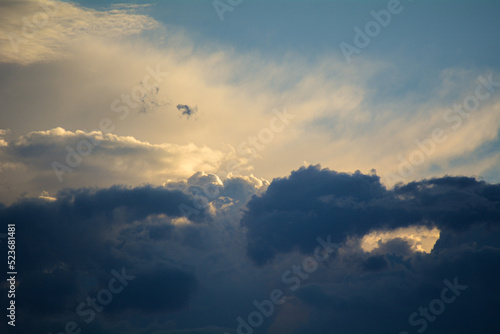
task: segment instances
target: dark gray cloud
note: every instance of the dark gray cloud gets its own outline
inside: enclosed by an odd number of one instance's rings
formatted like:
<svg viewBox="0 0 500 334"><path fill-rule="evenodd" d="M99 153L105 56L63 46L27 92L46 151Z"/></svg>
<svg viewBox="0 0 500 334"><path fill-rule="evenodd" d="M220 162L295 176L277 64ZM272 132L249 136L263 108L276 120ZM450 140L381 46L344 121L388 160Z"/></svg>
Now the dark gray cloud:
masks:
<svg viewBox="0 0 500 334"><path fill-rule="evenodd" d="M319 280L303 286L295 293L297 297L311 307L314 317L306 324L297 329L296 333L331 333L332 327L339 333L399 333L403 331L410 333L496 333L500 328L496 318L500 310L500 306L497 301L500 295L497 282L500 277L500 251L496 249L460 250L455 247L439 253L411 258L403 267L400 259L390 258L382 271L369 272L363 271L354 273L349 279L342 282L337 281ZM454 287L456 278L457 285L468 287L458 292L452 303L444 303L444 312L435 315L428 310L440 303L435 300L442 300L442 292L446 287L445 298L451 298L455 295L444 281L447 280ZM338 271L346 271L349 265L343 265L339 262L334 262ZM423 326L425 316L420 315L421 310L428 313L431 321L425 321L425 330ZM409 323L409 317L416 312L413 320L419 324ZM500 233L498 228L493 232Z"/></svg>
<svg viewBox="0 0 500 334"><path fill-rule="evenodd" d="M197 106L193 107L187 106L189 105L178 104L177 107L178 110L181 111L181 116L185 116L188 118L194 114L197 113L198 109Z"/></svg>
<svg viewBox="0 0 500 334"><path fill-rule="evenodd" d="M497 225L500 220L500 185L492 185L466 177L446 177L413 182L387 190L376 175L364 175L358 172L352 174L340 173L314 166L293 171L288 178L276 179L272 182L265 194L250 201L242 223L248 230L248 254L258 264L263 264L269 261L277 254L299 250L305 253L310 252L314 249L317 236L332 235L332 242L343 242L349 237L360 237L373 230L392 229L414 225L435 226L444 231L468 229L473 224Z"/></svg>
<svg viewBox="0 0 500 334"><path fill-rule="evenodd" d="M17 247L16 262L19 286L16 298L19 313L28 316L32 321L18 321L17 326L20 332L37 330L52 331L64 328L65 322L73 320L83 323L87 317L79 317L75 308L89 296L96 296L100 290L107 287L113 271L121 272L123 267L127 274L136 277L114 299L99 316L97 322L130 311L151 315L160 312L171 312L187 307L191 296L196 290L199 281L192 267L177 261L175 254L161 254L160 243L181 243L189 248L191 242L196 242L192 235L196 228L190 225L178 226L173 223L181 216L179 204L192 202L192 197L177 190L149 186L134 188L116 186L106 189L68 189L60 192L55 201L43 199L26 199L0 209L0 222L16 223ZM197 215L189 218L198 227L209 216L202 207ZM2 301L6 302L6 292L2 286Z"/></svg>
<svg viewBox="0 0 500 334"><path fill-rule="evenodd" d="M137 311L149 314L153 313L175 311L188 306L188 302L192 293L195 291L198 283L195 274L186 269L174 268L164 265L160 265L153 268L149 268L136 274L134 280L138 284L132 284L121 294L117 296L117 301L109 306L109 312L117 312L125 310L130 310Z"/></svg>
<svg viewBox="0 0 500 334"><path fill-rule="evenodd" d="M396 255L400 256L405 257L411 256L413 252L408 242L408 241L401 238L396 238L388 241L384 242L378 241L378 247L372 252L376 253Z"/></svg>
<svg viewBox="0 0 500 334"><path fill-rule="evenodd" d="M104 189L67 189L57 194L56 199L24 199L8 206L0 205L0 222L17 224L19 286L17 298L19 314L31 318L30 322L19 320L19 332L61 332L68 321L75 321L84 333L237 333L237 317L247 318L256 308L253 302L268 299L271 291L281 289L286 299L285 305L276 305L273 313L254 333L281 333L276 328L288 328L287 333L399 333L403 331L413 334L424 324L419 310L440 297L446 281L468 286L452 303L446 303L444 311L431 321L426 321L426 333L498 333L500 261L500 227L495 219L499 207L498 186L463 177L447 177L411 183L388 190L381 185L376 175L338 173L317 167L295 170L288 178L276 179L267 187L260 179L239 177L222 180L212 174L197 173L185 181L168 183L163 187L148 186L133 188L117 186ZM438 227L442 234L430 254L415 252L408 241L400 237L381 242L371 252L361 249L361 237L374 230L398 228L415 224ZM299 279L293 272L318 244L316 238L328 236L341 244L328 260L319 263L317 269L300 279L298 288L293 290L282 278L283 274ZM114 276L113 269L134 277L92 321L89 307L82 317L74 310L89 298L96 298ZM193 205L195 200L204 204L187 220L180 215L179 204ZM408 319L416 311L418 324L411 324ZM0 289L2 303L6 302L4 285ZM6 324L1 323L0 328L7 333ZM459 219L457 211L467 217Z"/></svg>
<svg viewBox="0 0 500 334"><path fill-rule="evenodd" d="M231 328L234 317L245 312L244 300L250 300L262 287L251 286L251 265L244 255L244 235L239 227L240 210L253 194L261 192L265 184L258 178L236 177L221 181L213 174L197 173L186 181L168 183L163 187L146 186L133 188L121 186L99 189L90 188L68 189L59 192L55 198L26 198L7 206L0 203L0 220L5 231L7 223L16 223L18 236L17 253L20 288L17 296L18 310L34 321L17 324L20 331L60 332L68 321L75 321L83 331L95 333L143 333L149 330L167 330L173 328L199 327L192 332L222 332ZM76 308L89 297L96 297L100 290L107 287L113 270L119 271L123 268L135 278L122 292L113 296L113 301L94 317L90 323L84 322L91 317L88 307L81 310L84 316L77 315ZM179 204L194 208L194 203L201 204L189 218L184 217ZM0 286L1 302L7 302L5 286ZM196 316L183 314L183 310L192 310ZM212 208L217 209L217 222L214 219ZM224 327L206 327L213 322ZM247 289L241 292L241 284L248 285ZM6 242L1 242L0 248L4 249ZM214 294L220 297L213 299Z"/></svg>
<svg viewBox="0 0 500 334"><path fill-rule="evenodd" d="M275 179L262 196L252 197L241 223L248 230L247 254L254 263L265 268L267 263L278 265L285 254L312 256L317 237L332 236L331 240L345 244L327 262L321 263L314 276L302 279L299 290L288 292L310 307L308 322L297 324L294 328L296 333L393 333L404 331L411 333L496 333L500 328L495 316L500 313L500 290L496 282L500 277L500 219L500 187L473 178L448 176L401 185L389 190L384 188L376 175L346 174L313 166L292 172L288 178ZM361 251L359 239L372 231L406 227L412 225L436 226L442 232L431 254L414 252L406 240L397 238L381 243L371 252ZM447 287L445 281L468 287L451 303L443 303L445 310L437 315L430 313L428 321L423 314L440 303L442 290ZM413 322L408 321L413 314Z"/></svg>
<svg viewBox="0 0 500 334"><path fill-rule="evenodd" d="M377 255L368 258L361 263L363 270L368 271L376 272L386 268L388 266L388 262L387 261L383 255Z"/></svg>

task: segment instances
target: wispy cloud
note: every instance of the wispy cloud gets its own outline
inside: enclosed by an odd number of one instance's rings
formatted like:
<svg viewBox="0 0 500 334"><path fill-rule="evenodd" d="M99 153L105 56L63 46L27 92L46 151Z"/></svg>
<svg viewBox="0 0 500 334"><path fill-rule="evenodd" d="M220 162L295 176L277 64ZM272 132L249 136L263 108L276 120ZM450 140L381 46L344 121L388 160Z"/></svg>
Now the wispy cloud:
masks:
<svg viewBox="0 0 500 334"><path fill-rule="evenodd" d="M32 1L1 1L0 6L0 62L26 65L38 62L50 61L71 56L67 49L71 44L80 42L90 37L115 39L121 37L140 33L145 30L152 29L159 26L157 22L148 16L135 14L129 10L137 8L126 5L126 10L121 7L110 11L100 11L89 9L83 9L74 3L46 0Z"/></svg>

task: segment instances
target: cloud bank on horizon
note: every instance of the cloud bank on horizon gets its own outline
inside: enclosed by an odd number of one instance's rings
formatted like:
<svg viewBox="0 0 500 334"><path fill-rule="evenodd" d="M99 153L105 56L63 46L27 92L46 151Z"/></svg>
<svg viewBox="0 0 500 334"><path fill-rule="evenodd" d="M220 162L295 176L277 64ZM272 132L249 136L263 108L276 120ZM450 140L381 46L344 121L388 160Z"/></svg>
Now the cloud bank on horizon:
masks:
<svg viewBox="0 0 500 334"><path fill-rule="evenodd" d="M500 257L500 138L500 45L491 32L499 31L498 4L486 1L441 2L385 1L362 2L336 1L149 1L143 4L109 1L7 0L0 3L0 222L0 247L7 253L7 224L16 224L17 283L0 285L2 306L10 304L9 289L16 288L16 327L1 321L2 332L95 333L411 333L498 333Z"/></svg>

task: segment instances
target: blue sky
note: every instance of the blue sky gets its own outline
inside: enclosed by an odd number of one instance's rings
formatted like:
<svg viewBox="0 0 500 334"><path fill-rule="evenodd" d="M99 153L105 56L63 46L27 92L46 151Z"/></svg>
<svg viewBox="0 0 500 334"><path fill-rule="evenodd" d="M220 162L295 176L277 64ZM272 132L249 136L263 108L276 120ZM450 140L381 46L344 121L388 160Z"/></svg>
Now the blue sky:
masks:
<svg viewBox="0 0 500 334"><path fill-rule="evenodd" d="M174 28L186 30L197 46L204 46L211 43L221 43L232 47L241 52L255 51L278 56L290 52L295 52L309 57L313 59L323 53L339 53L339 45L342 41L351 42L354 34L353 26L362 26L374 18L369 15L370 10L378 11L387 8L388 1L243 1L231 11L224 12L222 23L217 15L211 1L155 1L134 3L153 4L153 6L143 11L157 20ZM438 68L459 66L474 67L498 67L498 58L494 56L498 51L498 44L495 38L498 25L496 18L499 4L494 1L401 1L402 12L394 16L389 26L383 29L380 35L376 37L367 50L371 57L401 61L405 59L417 66L434 66ZM96 1L80 1L82 5L97 8L105 8L108 2Z"/></svg>
<svg viewBox="0 0 500 334"><path fill-rule="evenodd" d="M18 318L20 331L58 332L74 321L84 333L309 333L394 333L498 333L498 295L499 232L500 132L499 1L253 1L249 0L103 1L0 1L0 222L19 225L19 281L19 312L30 315L31 323ZM81 302L99 294L104 310L77 311ZM123 269L134 277L118 294L112 282ZM418 310L428 305L437 320ZM115 300L104 305L105 287ZM454 290L456 303L446 301ZM460 294L457 286L468 285ZM11 333L13 326L1 323Z"/></svg>

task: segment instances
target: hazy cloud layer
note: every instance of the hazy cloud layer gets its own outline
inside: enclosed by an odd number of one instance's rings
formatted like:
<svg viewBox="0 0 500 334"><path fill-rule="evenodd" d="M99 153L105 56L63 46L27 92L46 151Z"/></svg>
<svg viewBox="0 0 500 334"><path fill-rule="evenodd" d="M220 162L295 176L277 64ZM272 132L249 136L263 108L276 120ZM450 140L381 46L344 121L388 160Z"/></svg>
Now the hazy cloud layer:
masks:
<svg viewBox="0 0 500 334"><path fill-rule="evenodd" d="M138 7L119 7L106 11L98 11L80 7L74 3L46 0L17 1L7 0L0 3L0 30L4 33L0 38L0 62L28 65L33 63L51 61L71 56L66 49L69 44L78 43L90 37L97 37L116 38L139 33L145 30L154 28L159 26L158 22L145 15L138 15L131 12Z"/></svg>
<svg viewBox="0 0 500 334"><path fill-rule="evenodd" d="M35 131L4 143L0 148L0 154L2 158L2 170L4 175L11 175L12 182L16 179L24 181L15 185L17 192L11 192L9 197L3 195L4 200L11 201L13 196L20 196L21 190L28 191L43 183L45 191L54 194L62 188L76 186L100 186L118 184L136 185L146 183L162 184L170 179L187 178L199 170L211 172L221 169L228 158L228 154L205 147L199 147L191 143L186 145L166 144L156 145L140 141L130 136L123 137L100 131L86 132L78 130L74 132L58 128L45 131ZM31 196L37 195L31 192Z"/></svg>

